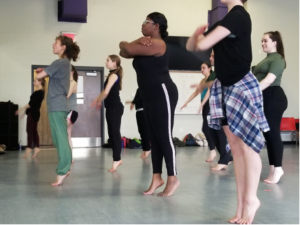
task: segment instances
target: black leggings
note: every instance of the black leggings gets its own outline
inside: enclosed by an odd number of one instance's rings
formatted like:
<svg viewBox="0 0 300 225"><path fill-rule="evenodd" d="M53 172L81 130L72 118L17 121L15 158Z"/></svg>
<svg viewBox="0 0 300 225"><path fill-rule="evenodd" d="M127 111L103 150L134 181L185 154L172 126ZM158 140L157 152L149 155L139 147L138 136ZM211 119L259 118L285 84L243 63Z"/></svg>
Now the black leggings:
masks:
<svg viewBox="0 0 300 225"><path fill-rule="evenodd" d="M207 116L210 110L209 101L207 101L203 108L203 122L203 129L202 127L203 133L205 129L205 134L209 144L211 141L212 143L208 145L210 146L210 150L212 150L216 148L220 155L220 160L219 158L218 164L221 164L228 165L229 162L233 160L230 150L228 153L226 150L226 145L228 144L227 139L227 138L223 129L217 130L213 129L208 126Z"/></svg>
<svg viewBox="0 0 300 225"><path fill-rule="evenodd" d="M121 160L121 150L122 146L120 129L121 125L121 120L123 113L124 109L123 105L122 107L111 108L107 108L106 111L106 117L108 128L108 133L109 139L111 139L113 154L113 161L117 161Z"/></svg>
<svg viewBox="0 0 300 225"><path fill-rule="evenodd" d="M27 116L26 130L27 132L27 146L28 148L37 147L38 149L39 145L39 137L37 129L38 123L38 122L34 120L30 112Z"/></svg>
<svg viewBox="0 0 300 225"><path fill-rule="evenodd" d="M280 86L275 86L273 87L269 87L263 91L264 108L264 112L268 123L270 128L270 131L263 133L266 140L269 162L270 165L274 165L276 167L282 167L283 149L283 144L281 139L280 130L280 125L282 116L288 105L288 101L286 96L283 90Z"/></svg>
<svg viewBox="0 0 300 225"><path fill-rule="evenodd" d="M145 116L144 111L145 110L141 110L136 112L136 117L138 129L139 132L142 140L142 147L143 151L150 151L150 140L148 127Z"/></svg>
<svg viewBox="0 0 300 225"><path fill-rule="evenodd" d="M211 150L215 150L215 145L213 139L211 135L210 129L208 125L207 116L209 112L210 108L209 105L209 101L207 101L203 107L202 112L203 119L203 123L202 130L205 136L208 143L208 145L210 149Z"/></svg>
<svg viewBox="0 0 300 225"><path fill-rule="evenodd" d="M175 148L173 144L172 135L173 126L174 122L174 114L178 99L178 91L176 85L172 82L167 82L152 88L154 91L143 96L144 102L144 109L148 125L151 143L151 153L153 169L153 173L162 173L163 157L165 161L168 176L172 176L177 175L176 166Z"/></svg>

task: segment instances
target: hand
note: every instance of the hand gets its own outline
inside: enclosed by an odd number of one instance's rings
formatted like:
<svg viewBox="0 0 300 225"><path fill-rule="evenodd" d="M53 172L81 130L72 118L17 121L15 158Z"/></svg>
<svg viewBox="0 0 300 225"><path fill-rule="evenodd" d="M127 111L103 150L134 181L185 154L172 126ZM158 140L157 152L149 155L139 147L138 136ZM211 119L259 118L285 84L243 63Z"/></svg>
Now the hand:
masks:
<svg viewBox="0 0 300 225"><path fill-rule="evenodd" d="M133 102L132 104L131 102L130 109L131 110L133 110L134 106Z"/></svg>
<svg viewBox="0 0 300 225"><path fill-rule="evenodd" d="M38 68L34 71L36 71L36 73L40 73L40 72L44 71L44 68Z"/></svg>
<svg viewBox="0 0 300 225"><path fill-rule="evenodd" d="M15 115L18 115L19 114L19 110L18 109L15 113Z"/></svg>
<svg viewBox="0 0 300 225"><path fill-rule="evenodd" d="M152 45L152 41L150 36L146 36L148 37L142 37L138 39L138 43L139 43L146 46L151 46Z"/></svg>
<svg viewBox="0 0 300 225"><path fill-rule="evenodd" d="M96 109L100 109L102 105L102 102L101 102L99 97L98 97L94 99L91 105L91 107L95 107Z"/></svg>
<svg viewBox="0 0 300 225"><path fill-rule="evenodd" d="M203 105L201 104L198 110L198 114L202 114L201 111L202 113L202 109Z"/></svg>
<svg viewBox="0 0 300 225"><path fill-rule="evenodd" d="M179 109L181 110L186 107L187 107L188 103L186 103Z"/></svg>
<svg viewBox="0 0 300 225"><path fill-rule="evenodd" d="M197 28L195 32L194 31L194 35L198 40L198 36L204 33L206 30L209 24L204 24L206 25L203 25Z"/></svg>

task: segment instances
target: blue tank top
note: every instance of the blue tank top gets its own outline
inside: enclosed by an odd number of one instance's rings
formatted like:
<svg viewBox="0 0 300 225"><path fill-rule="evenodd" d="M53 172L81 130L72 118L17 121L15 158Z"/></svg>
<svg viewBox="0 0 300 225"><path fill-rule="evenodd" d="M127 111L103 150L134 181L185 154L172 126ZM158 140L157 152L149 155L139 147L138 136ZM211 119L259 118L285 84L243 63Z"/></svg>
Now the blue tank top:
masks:
<svg viewBox="0 0 300 225"><path fill-rule="evenodd" d="M201 94L201 101L204 99L205 95L206 94L208 89L206 87Z"/></svg>

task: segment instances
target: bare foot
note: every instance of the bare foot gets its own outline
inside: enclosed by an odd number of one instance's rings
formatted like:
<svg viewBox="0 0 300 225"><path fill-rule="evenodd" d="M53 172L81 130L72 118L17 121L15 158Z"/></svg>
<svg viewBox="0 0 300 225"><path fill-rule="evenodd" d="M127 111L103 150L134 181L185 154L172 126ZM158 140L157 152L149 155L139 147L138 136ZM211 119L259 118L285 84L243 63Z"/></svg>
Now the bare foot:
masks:
<svg viewBox="0 0 300 225"><path fill-rule="evenodd" d="M239 224L252 224L253 220L255 216L256 212L260 206L260 202L258 198L255 199L250 201L244 201L243 217L242 218L239 222Z"/></svg>
<svg viewBox="0 0 300 225"><path fill-rule="evenodd" d="M62 185L63 180L66 178L68 173L65 175L57 175L57 177L56 182L55 182L50 185L54 186L58 186Z"/></svg>
<svg viewBox="0 0 300 225"><path fill-rule="evenodd" d="M232 218L229 220L229 223L235 224L233 223L239 223L240 219L241 221L243 209L243 204L241 203L242 204L238 204L237 209L236 215Z"/></svg>
<svg viewBox="0 0 300 225"><path fill-rule="evenodd" d="M143 158L147 158L151 152L151 150L147 151L143 151L142 155L139 157Z"/></svg>
<svg viewBox="0 0 300 225"><path fill-rule="evenodd" d="M33 154L32 158L35 158L40 151L41 151L40 148L36 147L35 149L34 147L34 156Z"/></svg>
<svg viewBox="0 0 300 225"><path fill-rule="evenodd" d="M211 150L210 153L209 158L205 161L208 162L214 161L212 160L217 156L216 151L217 150Z"/></svg>
<svg viewBox="0 0 300 225"><path fill-rule="evenodd" d="M180 184L180 183L176 176L168 176L167 184L163 192L159 193L158 196L163 197L168 197L172 195L178 187Z"/></svg>
<svg viewBox="0 0 300 225"><path fill-rule="evenodd" d="M269 172L269 174L267 178L268 179L262 180L266 183L271 183L272 179L273 179L274 169L275 169L274 165L270 165Z"/></svg>
<svg viewBox="0 0 300 225"><path fill-rule="evenodd" d="M225 170L227 167L228 166L223 164L219 164L215 167L211 168L212 171L216 171Z"/></svg>
<svg viewBox="0 0 300 225"><path fill-rule="evenodd" d="M118 161L114 161L112 165L112 168L107 171L112 172L116 171L117 167L121 165L122 164L122 160Z"/></svg>
<svg viewBox="0 0 300 225"><path fill-rule="evenodd" d="M32 149L30 148L26 148L25 153L23 157L23 158L27 158L28 156L32 151Z"/></svg>
<svg viewBox="0 0 300 225"><path fill-rule="evenodd" d="M143 194L146 195L152 195L155 190L160 187L164 184L164 180L161 178L161 174L153 174L153 176L151 184L149 188L147 189L149 190L144 191Z"/></svg>
<svg viewBox="0 0 300 225"><path fill-rule="evenodd" d="M273 176L271 180L266 182L266 183L270 184L274 184L278 183L281 177L283 176L284 172L282 168L283 167L275 167Z"/></svg>

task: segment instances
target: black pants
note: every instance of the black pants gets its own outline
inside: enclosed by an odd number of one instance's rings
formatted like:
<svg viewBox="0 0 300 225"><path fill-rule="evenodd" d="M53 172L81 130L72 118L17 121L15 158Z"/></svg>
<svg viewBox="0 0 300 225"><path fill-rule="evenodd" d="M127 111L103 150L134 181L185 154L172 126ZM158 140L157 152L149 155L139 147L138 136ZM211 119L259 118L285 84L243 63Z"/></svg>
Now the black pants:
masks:
<svg viewBox="0 0 300 225"><path fill-rule="evenodd" d="M172 134L174 121L174 114L178 99L178 91L176 85L172 82L169 82L153 87L153 91L147 93L143 96L144 104L144 109L149 130L151 145L151 153L153 169L153 173L162 173L163 157L165 161L168 176L172 176L177 175L176 167L175 148L173 144L172 138Z"/></svg>
<svg viewBox="0 0 300 225"><path fill-rule="evenodd" d="M264 111L266 118L270 128L270 131L263 133L266 140L269 162L270 165L274 165L276 167L282 167L283 149L283 144L281 139L280 130L280 125L283 113L287 109L288 101L286 96L283 90L280 86L275 86L273 87L269 87L263 91Z"/></svg>
<svg viewBox="0 0 300 225"><path fill-rule="evenodd" d="M121 160L121 150L122 146L120 129L121 125L121 120L123 113L124 109L123 105L122 107L111 108L107 108L106 111L106 117L108 128L108 132L109 140L110 138L112 143L113 157L113 161L117 161Z"/></svg>
<svg viewBox="0 0 300 225"><path fill-rule="evenodd" d="M209 105L209 101L207 101L203 107L202 112L203 119L203 123L202 130L205 136L208 143L208 145L210 149L211 150L215 150L215 145L213 139L211 135L210 129L208 125L207 116L209 112L210 108Z"/></svg>
<svg viewBox="0 0 300 225"><path fill-rule="evenodd" d="M140 136L142 140L142 147L143 151L150 151L150 140L148 126L146 120L145 113L144 115L144 110L141 110L136 112L136 117L138 129Z"/></svg>
<svg viewBox="0 0 300 225"><path fill-rule="evenodd" d="M228 143L227 138L223 129L217 130L213 129L208 126L207 116L210 110L209 101L207 101L203 108L203 122L203 132L207 132L203 134L207 135L208 144L210 142L212 142L210 149L211 150L215 149L216 148L220 155L220 160L219 158L218 164L221 164L228 165L229 162L233 160L230 150L228 153L226 150L226 146ZM215 147L212 149L211 146Z"/></svg>
<svg viewBox="0 0 300 225"><path fill-rule="evenodd" d="M37 129L38 123L38 122L34 120L30 112L27 116L26 130L27 132L27 147L30 148L35 147L39 147L39 137Z"/></svg>

